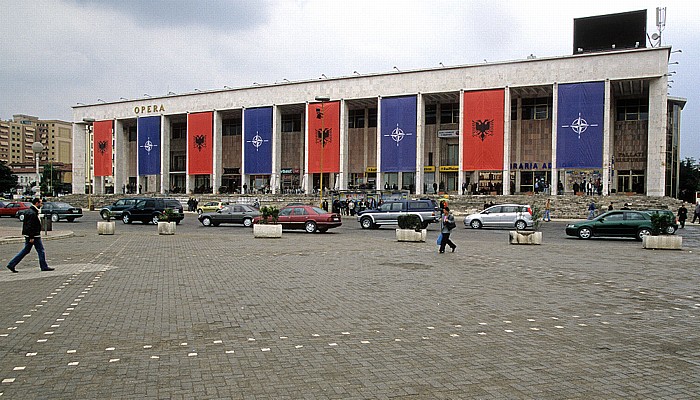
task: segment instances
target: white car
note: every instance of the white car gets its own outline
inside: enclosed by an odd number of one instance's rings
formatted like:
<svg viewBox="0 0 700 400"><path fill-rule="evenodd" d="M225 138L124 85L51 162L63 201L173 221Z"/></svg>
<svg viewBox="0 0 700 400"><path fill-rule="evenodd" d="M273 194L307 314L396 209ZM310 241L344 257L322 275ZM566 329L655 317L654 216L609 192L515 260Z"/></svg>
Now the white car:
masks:
<svg viewBox="0 0 700 400"><path fill-rule="evenodd" d="M468 215L464 220L465 227L470 227L476 229L484 227L507 228L514 228L517 230L523 230L532 227L534 223L532 216L532 209L530 205L507 204L502 204L489 207L479 213Z"/></svg>

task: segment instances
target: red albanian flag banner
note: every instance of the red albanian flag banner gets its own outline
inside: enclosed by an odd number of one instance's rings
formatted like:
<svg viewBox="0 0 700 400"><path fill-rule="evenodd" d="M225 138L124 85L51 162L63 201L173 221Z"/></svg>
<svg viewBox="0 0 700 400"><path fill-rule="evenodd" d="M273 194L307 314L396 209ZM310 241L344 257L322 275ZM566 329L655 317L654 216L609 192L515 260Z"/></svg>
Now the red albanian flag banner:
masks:
<svg viewBox="0 0 700 400"><path fill-rule="evenodd" d="M464 92L463 121L463 160L462 171L489 170L503 170L504 154L504 89Z"/></svg>
<svg viewBox="0 0 700 400"><path fill-rule="evenodd" d="M314 173L327 172L338 172L340 164L340 144L339 125L340 117L339 113L340 109L340 105L338 101L318 103L310 103L308 107L308 148L309 152L308 165L308 173Z"/></svg>
<svg viewBox="0 0 700 400"><path fill-rule="evenodd" d="M112 139L113 121L109 120L107 121L95 121L93 125L93 139L94 171L94 176L112 176Z"/></svg>
<svg viewBox="0 0 700 400"><path fill-rule="evenodd" d="M192 175L213 174L213 112L188 113L187 122L187 155L188 160L187 169L187 174Z"/></svg>

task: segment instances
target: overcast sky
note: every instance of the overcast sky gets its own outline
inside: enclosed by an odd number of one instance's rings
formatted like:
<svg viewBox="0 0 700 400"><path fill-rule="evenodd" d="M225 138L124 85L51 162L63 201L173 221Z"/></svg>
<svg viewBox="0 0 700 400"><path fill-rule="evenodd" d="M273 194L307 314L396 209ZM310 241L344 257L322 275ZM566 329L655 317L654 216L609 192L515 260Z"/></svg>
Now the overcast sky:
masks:
<svg viewBox="0 0 700 400"><path fill-rule="evenodd" d="M247 86L254 82L269 83L348 75L391 71L395 65L402 70L466 64L523 59L532 54L539 57L571 55L574 18L646 9L649 34L656 32L655 10L658 5L667 7L666 27L662 35L663 44L683 51L672 54L670 70L676 72L669 95L688 99L682 119L682 157L700 158L700 139L696 129L700 124L700 12L696 1L597 1L487 1L395 0L340 1L324 0L235 1L61 0L51 1L1 0L2 23L0 27L0 119L10 119L13 114L29 114L45 119L72 120L71 105L135 98L203 90Z"/></svg>

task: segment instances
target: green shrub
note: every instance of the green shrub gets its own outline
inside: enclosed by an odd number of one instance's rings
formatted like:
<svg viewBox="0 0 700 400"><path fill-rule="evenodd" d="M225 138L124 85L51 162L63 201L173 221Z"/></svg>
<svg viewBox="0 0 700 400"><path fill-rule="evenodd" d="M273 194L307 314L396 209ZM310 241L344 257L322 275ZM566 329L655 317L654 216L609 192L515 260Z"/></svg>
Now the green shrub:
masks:
<svg viewBox="0 0 700 400"><path fill-rule="evenodd" d="M399 229L413 229L416 231L420 231L422 228L422 222L420 216L413 214L404 214L397 217Z"/></svg>
<svg viewBox="0 0 700 400"><path fill-rule="evenodd" d="M667 229L674 224L674 219L670 215L662 213L655 213L651 215L652 235L663 235L667 234Z"/></svg>
<svg viewBox="0 0 700 400"><path fill-rule="evenodd" d="M177 213L171 208L165 208L162 214L158 215L158 220L161 222L175 222L177 218Z"/></svg>
<svg viewBox="0 0 700 400"><path fill-rule="evenodd" d="M260 222L263 224L276 224L278 220L279 213L279 209L274 206L263 206L260 208L261 214L261 218Z"/></svg>

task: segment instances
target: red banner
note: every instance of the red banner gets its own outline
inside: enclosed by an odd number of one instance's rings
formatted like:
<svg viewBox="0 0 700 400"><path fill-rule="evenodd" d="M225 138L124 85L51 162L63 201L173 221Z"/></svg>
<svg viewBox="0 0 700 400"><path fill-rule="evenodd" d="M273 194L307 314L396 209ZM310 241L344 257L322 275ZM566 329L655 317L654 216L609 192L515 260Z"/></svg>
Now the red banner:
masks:
<svg viewBox="0 0 700 400"><path fill-rule="evenodd" d="M504 89L468 92L464 92L463 125L463 160L462 171L487 170L503 171L504 153Z"/></svg>
<svg viewBox="0 0 700 400"><path fill-rule="evenodd" d="M337 100L332 102L318 103L311 103L308 107L308 147L309 151L308 160L308 172L311 173L328 172L339 172L340 166L340 104Z"/></svg>
<svg viewBox="0 0 700 400"><path fill-rule="evenodd" d="M93 125L93 144L94 166L94 176L112 176L112 133L113 121L109 120L107 121L95 121Z"/></svg>
<svg viewBox="0 0 700 400"><path fill-rule="evenodd" d="M213 174L213 112L196 113L188 114L187 121L187 155L188 159L187 170L187 175L209 174Z"/></svg>

